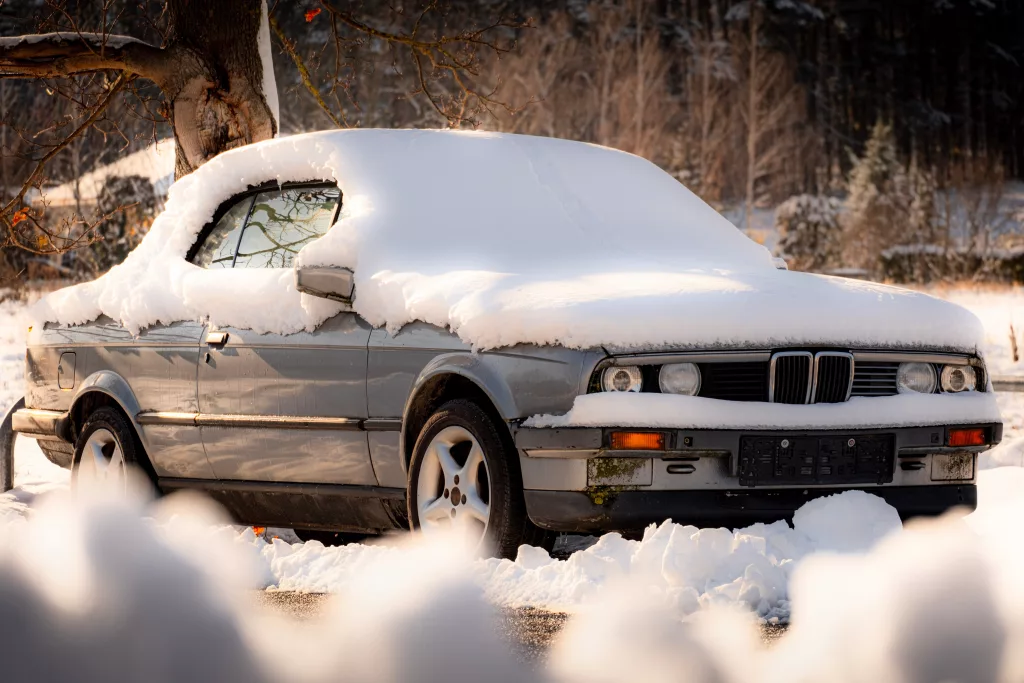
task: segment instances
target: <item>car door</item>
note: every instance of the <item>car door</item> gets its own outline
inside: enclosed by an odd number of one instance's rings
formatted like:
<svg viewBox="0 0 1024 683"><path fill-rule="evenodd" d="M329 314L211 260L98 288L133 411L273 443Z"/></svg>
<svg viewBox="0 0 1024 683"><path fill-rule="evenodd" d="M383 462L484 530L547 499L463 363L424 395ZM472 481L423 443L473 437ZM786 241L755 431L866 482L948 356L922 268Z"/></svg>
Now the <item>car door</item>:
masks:
<svg viewBox="0 0 1024 683"><path fill-rule="evenodd" d="M366 417L365 373L370 326L356 315L345 311L326 321L314 331L291 334L263 333L230 327L210 327L201 346L198 376L199 423L207 458L220 480L363 485L376 485L362 422ZM226 235L207 240L197 253L195 263L208 267L255 268L291 268L294 256L304 244L324 233L333 222L341 199L337 188L322 184L278 187L253 194L248 205L244 200L227 212L240 227L222 230Z"/></svg>

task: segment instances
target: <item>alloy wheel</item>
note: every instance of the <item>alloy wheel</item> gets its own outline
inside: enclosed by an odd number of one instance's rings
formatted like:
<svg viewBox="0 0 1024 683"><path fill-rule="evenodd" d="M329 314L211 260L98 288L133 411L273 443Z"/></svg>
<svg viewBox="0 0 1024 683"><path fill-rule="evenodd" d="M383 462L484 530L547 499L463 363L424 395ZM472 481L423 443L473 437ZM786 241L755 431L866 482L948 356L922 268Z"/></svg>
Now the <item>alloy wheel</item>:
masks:
<svg viewBox="0 0 1024 683"><path fill-rule="evenodd" d="M127 470L123 452L114 434L105 428L98 428L90 434L82 450L79 466L79 475L80 481L86 481L93 485L108 486L114 488L123 489L127 484Z"/></svg>
<svg viewBox="0 0 1024 683"><path fill-rule="evenodd" d="M416 502L420 525L424 532L431 533L454 527L471 534L474 539L482 540L487 532L490 516L490 483L486 460L483 451L475 437L466 428L450 425L434 436L426 450L418 473Z"/></svg>

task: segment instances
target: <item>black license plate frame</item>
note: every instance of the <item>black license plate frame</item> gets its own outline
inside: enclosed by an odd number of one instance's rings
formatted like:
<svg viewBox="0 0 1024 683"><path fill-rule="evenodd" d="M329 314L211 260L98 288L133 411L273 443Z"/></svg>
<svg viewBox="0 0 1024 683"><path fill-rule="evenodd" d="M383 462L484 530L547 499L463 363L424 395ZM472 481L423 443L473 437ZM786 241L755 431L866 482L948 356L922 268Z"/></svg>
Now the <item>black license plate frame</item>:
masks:
<svg viewBox="0 0 1024 683"><path fill-rule="evenodd" d="M895 456L895 436L890 433L875 434L753 434L740 436L739 463L739 482L741 486L751 487L773 485L842 485L891 483L893 479Z"/></svg>

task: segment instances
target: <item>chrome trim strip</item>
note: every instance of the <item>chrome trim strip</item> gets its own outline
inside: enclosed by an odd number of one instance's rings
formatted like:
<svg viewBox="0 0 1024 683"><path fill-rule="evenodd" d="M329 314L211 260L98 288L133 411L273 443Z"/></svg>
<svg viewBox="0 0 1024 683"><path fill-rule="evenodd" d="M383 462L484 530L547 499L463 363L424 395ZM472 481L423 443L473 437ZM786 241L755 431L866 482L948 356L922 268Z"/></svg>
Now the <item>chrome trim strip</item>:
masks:
<svg viewBox="0 0 1024 683"><path fill-rule="evenodd" d="M811 403L817 403L818 399L817 392L818 388L819 368L819 359L824 356L841 357L846 357L850 359L850 370L844 402L848 401L851 396L854 377L855 355L849 352L833 351L823 351L815 354L813 362L813 378L811 398Z"/></svg>
<svg viewBox="0 0 1024 683"><path fill-rule="evenodd" d="M865 351L852 351L855 361L862 362L919 362L943 364L979 364L976 359L964 354L923 353L907 352Z"/></svg>
<svg viewBox="0 0 1024 683"><path fill-rule="evenodd" d="M141 412L135 418L141 425L229 427L244 428L309 429L354 431L363 429L364 420L360 418L336 418L332 417L239 415L223 414L213 415L209 414L162 412Z"/></svg>
<svg viewBox="0 0 1024 683"><path fill-rule="evenodd" d="M366 431L401 431L402 425L402 418L369 418L362 421L362 429Z"/></svg>
<svg viewBox="0 0 1024 683"><path fill-rule="evenodd" d="M248 415L218 415L198 414L195 421L196 426L219 427L256 428L343 430L346 431L362 429L362 418L307 417Z"/></svg>
<svg viewBox="0 0 1024 683"><path fill-rule="evenodd" d="M745 362L768 361L772 355L770 351L722 351L718 352L691 352L656 354L634 354L614 356L602 360L601 364L618 366L629 365L642 365L665 364L677 362Z"/></svg>
<svg viewBox="0 0 1024 683"><path fill-rule="evenodd" d="M776 366L777 359L781 357L796 356L805 356L809 359L807 383L807 389L805 397L804 404L810 403L815 365L813 354L808 351L783 351L772 354L769 369L769 382L768 403L775 403L775 398L774 394L775 388Z"/></svg>
<svg viewBox="0 0 1024 683"><path fill-rule="evenodd" d="M136 420L139 425L179 425L194 426L198 415L197 413L185 413L152 411L154 412L141 412L136 415Z"/></svg>

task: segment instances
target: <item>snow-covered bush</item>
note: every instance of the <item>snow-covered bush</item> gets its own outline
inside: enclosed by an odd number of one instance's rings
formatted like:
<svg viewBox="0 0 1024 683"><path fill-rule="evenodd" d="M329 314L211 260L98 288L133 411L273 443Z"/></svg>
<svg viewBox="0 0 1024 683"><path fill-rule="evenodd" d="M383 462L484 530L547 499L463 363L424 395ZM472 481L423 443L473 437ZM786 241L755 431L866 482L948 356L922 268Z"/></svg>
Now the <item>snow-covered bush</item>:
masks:
<svg viewBox="0 0 1024 683"><path fill-rule="evenodd" d="M839 220L840 202L830 197L802 194L791 197L775 209L775 228L779 235L776 252L784 258L792 270L819 271L837 263L841 246L841 229Z"/></svg>
<svg viewBox="0 0 1024 683"><path fill-rule="evenodd" d="M903 284L924 284L943 281L957 281L968 279L978 282L1024 284L1024 248L978 250L961 247L947 248L934 243L900 245L884 250L879 257L880 276L885 280Z"/></svg>

